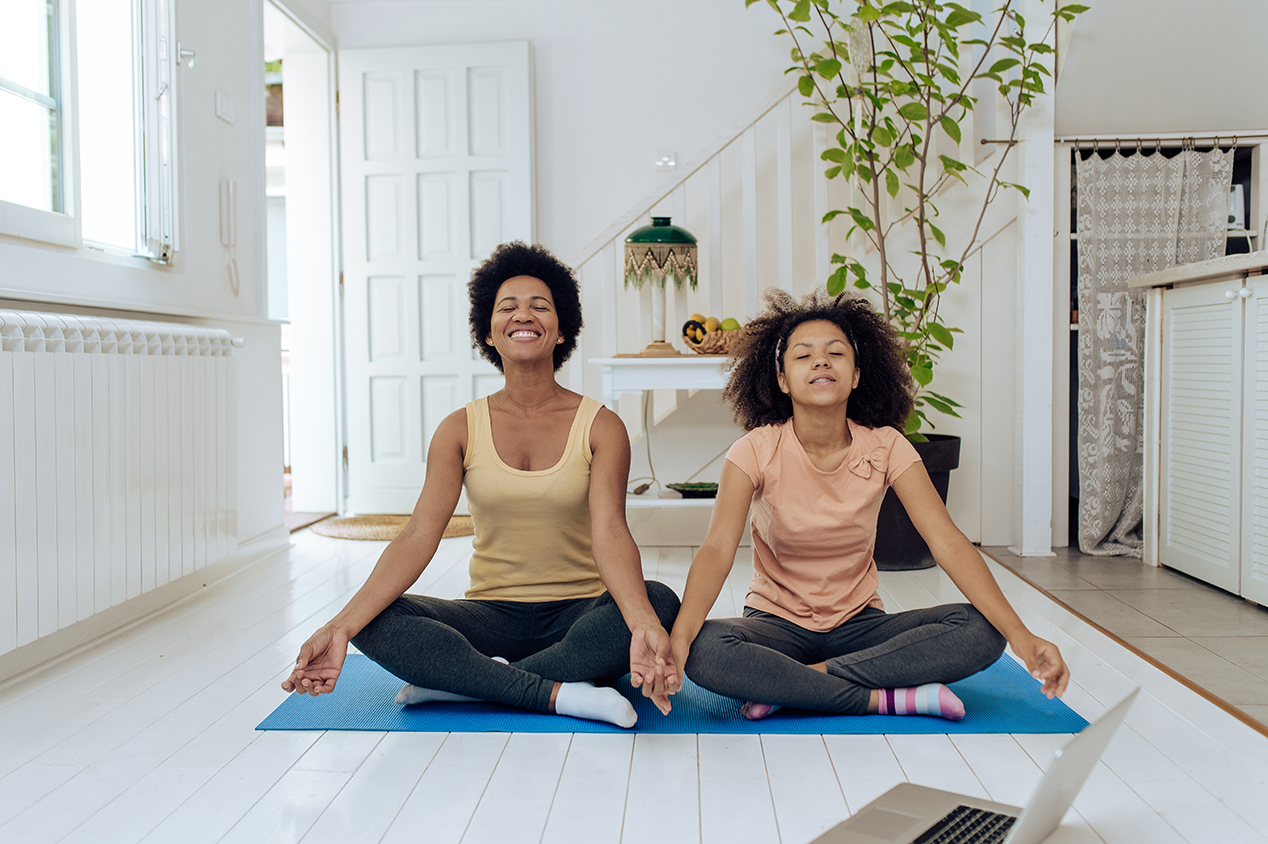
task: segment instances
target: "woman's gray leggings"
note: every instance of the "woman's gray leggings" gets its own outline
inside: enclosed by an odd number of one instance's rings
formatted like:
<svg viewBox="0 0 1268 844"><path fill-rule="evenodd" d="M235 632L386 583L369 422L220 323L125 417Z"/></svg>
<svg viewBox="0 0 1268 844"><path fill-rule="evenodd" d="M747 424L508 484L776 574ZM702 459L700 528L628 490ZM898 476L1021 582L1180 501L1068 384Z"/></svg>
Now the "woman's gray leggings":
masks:
<svg viewBox="0 0 1268 844"><path fill-rule="evenodd" d="M547 712L554 682L616 679L628 672L631 634L613 598L606 592L596 598L543 602L484 600L448 600L413 594L403 595L376 617L351 641L360 651L393 674L416 686ZM651 605L667 631L673 626L680 600L669 587L650 580L645 584ZM509 665L491 659L498 656L510 661Z"/></svg>
<svg viewBox="0 0 1268 844"><path fill-rule="evenodd" d="M698 685L727 697L810 710L847 714L866 714L871 690L960 680L988 667L1000 657L1006 643L1004 637L970 604L953 604L890 614L869 606L833 631L813 632L777 616L752 608L745 608L744 617L706 621L693 644L684 671ZM807 666L826 661L827 675Z"/></svg>

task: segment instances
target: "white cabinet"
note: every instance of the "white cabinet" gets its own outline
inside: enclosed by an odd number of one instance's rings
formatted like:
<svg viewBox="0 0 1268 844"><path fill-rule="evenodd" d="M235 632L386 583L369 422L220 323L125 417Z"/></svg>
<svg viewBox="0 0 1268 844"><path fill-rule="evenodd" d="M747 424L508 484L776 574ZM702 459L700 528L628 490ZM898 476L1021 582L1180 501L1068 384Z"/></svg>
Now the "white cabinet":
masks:
<svg viewBox="0 0 1268 844"><path fill-rule="evenodd" d="M1268 254L1256 253L1232 263L1228 257L1133 279L1132 286L1154 286L1150 296L1150 348L1146 351L1152 377L1147 377L1146 492L1146 557L1263 604L1268 604L1268 275Z"/></svg>

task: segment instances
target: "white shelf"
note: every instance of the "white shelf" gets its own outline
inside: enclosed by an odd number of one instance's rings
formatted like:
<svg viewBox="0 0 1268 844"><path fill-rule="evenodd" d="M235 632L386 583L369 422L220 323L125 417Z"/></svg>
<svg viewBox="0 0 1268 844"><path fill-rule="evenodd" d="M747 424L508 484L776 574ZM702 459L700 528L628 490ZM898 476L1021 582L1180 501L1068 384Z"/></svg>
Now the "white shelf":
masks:
<svg viewBox="0 0 1268 844"><path fill-rule="evenodd" d="M611 407L618 396L629 393L641 395L647 391L658 389L719 390L726 384L722 366L727 356L685 355L680 357L650 358L631 357L591 358L588 363L601 365L603 372L603 392L605 402Z"/></svg>
<svg viewBox="0 0 1268 844"><path fill-rule="evenodd" d="M627 509L642 509L667 507L677 509L694 509L711 510L714 503L715 498L660 498L657 494L648 492L641 495L627 495L626 502Z"/></svg>

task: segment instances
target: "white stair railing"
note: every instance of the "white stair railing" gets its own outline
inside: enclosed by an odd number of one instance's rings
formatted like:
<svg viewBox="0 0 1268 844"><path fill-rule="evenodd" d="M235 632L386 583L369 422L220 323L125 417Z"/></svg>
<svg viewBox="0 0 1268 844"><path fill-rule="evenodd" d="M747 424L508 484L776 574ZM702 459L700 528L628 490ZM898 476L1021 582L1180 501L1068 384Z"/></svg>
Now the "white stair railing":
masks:
<svg viewBox="0 0 1268 844"><path fill-rule="evenodd" d="M587 361L641 350L650 338L651 285L640 292L625 289L623 282L623 240L633 230L648 223L652 214L668 216L699 238L699 290L668 291L667 338L688 354L677 330L692 312L744 319L757 313L761 289L773 286L804 293L823 283L830 271L829 226L820 222L829 205L829 186L820 171L827 166L818 158L829 142L826 127L810 121L798 92L781 87L713 146L596 238L570 263L579 273L587 324L565 376L571 388L595 396L602 394L600 367Z"/></svg>

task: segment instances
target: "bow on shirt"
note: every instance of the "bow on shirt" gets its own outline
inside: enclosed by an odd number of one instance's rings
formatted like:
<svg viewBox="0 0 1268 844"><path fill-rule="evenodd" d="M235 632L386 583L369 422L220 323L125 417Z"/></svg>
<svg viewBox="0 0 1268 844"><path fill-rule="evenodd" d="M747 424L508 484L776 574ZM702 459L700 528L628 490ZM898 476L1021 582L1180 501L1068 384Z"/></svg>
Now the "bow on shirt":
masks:
<svg viewBox="0 0 1268 844"><path fill-rule="evenodd" d="M877 446L869 452L859 452L849 458L848 467L851 472L864 479L870 478L873 470L878 471L883 477L886 471L888 462L888 450L883 446Z"/></svg>

